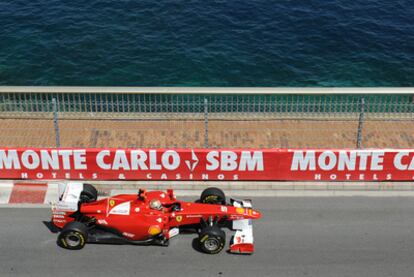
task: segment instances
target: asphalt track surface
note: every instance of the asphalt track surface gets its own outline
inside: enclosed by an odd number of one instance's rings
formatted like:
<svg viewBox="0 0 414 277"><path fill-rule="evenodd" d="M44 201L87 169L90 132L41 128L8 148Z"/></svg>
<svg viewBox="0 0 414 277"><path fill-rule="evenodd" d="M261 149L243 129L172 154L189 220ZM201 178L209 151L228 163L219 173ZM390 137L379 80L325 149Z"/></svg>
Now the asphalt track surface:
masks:
<svg viewBox="0 0 414 277"><path fill-rule="evenodd" d="M390 197L342 197L272 198L254 198L254 206L264 214L263 218L254 224L256 253L250 256L234 255L223 252L217 255L207 255L196 251L192 246L195 235L183 235L172 240L169 247L117 245L88 245L81 251L70 251L59 248L56 244L56 234L50 233L42 221L49 221L49 210L42 208L0 208L0 276L200 276L377 276L414 276L414 198Z"/></svg>

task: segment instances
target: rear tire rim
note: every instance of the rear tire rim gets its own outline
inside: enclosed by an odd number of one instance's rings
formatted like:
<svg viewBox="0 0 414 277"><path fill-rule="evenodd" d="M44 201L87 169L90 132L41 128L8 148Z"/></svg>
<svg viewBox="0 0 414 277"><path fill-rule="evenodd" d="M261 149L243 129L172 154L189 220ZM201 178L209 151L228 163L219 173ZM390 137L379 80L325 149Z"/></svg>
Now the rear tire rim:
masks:
<svg viewBox="0 0 414 277"><path fill-rule="evenodd" d="M66 239L65 239L67 244L71 247L75 247L80 245L81 241L81 240L78 235L71 233L67 235Z"/></svg>
<svg viewBox="0 0 414 277"><path fill-rule="evenodd" d="M216 238L211 238L207 239L204 243L205 248L209 251L216 251L219 247L220 243L219 242Z"/></svg>

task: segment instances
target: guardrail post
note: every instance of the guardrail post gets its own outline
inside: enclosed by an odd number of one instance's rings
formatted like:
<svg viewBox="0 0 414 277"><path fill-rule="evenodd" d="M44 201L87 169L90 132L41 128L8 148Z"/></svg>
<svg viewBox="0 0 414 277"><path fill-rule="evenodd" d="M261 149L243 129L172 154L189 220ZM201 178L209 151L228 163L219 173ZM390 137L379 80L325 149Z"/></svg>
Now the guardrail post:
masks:
<svg viewBox="0 0 414 277"><path fill-rule="evenodd" d="M363 126L365 114L365 99L362 97L360 101L360 108L359 119L357 135L357 149L360 149L362 145L362 136Z"/></svg>
<svg viewBox="0 0 414 277"><path fill-rule="evenodd" d="M209 147L208 136L208 102L207 98L204 98L204 125L205 129L204 140L204 147L207 148Z"/></svg>
<svg viewBox="0 0 414 277"><path fill-rule="evenodd" d="M55 133L56 145L57 148L60 148L60 132L58 122L58 110L57 105L56 98L54 98L52 99L53 109L53 120Z"/></svg>

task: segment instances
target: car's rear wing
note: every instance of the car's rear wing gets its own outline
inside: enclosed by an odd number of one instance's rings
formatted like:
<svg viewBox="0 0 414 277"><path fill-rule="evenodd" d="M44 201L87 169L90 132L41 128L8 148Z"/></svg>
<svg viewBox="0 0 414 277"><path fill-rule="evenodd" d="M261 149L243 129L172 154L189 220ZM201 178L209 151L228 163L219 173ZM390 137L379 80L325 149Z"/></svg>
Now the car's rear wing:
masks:
<svg viewBox="0 0 414 277"><path fill-rule="evenodd" d="M70 211L76 211L78 207L78 204L81 193L83 190L83 183L79 182L69 182L65 183L59 183L58 188L59 186L59 198L56 202L52 203L52 209Z"/></svg>

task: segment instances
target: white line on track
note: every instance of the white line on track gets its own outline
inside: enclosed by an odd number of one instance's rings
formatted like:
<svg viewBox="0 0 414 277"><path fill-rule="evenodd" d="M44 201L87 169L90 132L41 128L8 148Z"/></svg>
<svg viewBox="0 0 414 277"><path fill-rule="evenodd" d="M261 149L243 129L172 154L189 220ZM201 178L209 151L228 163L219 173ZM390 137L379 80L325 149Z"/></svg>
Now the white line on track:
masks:
<svg viewBox="0 0 414 277"><path fill-rule="evenodd" d="M13 183L11 182L9 183L1 183L0 192L0 204L6 204L9 202L11 194L13 187Z"/></svg>

